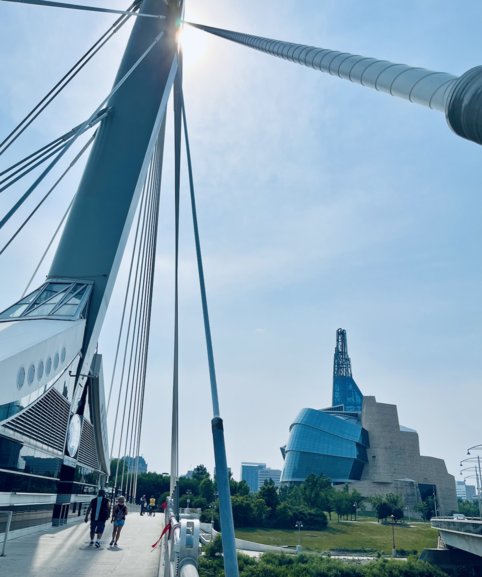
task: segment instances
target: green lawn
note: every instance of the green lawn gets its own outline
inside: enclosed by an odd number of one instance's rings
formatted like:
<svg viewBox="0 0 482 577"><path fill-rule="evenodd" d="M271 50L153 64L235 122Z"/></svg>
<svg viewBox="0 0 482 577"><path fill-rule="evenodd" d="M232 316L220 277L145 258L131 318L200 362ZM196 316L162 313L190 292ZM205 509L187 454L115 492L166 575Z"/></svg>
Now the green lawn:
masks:
<svg viewBox="0 0 482 577"><path fill-rule="evenodd" d="M392 525L380 525L374 520L369 518L353 522L332 520L325 531L307 531L301 530L301 544L303 549L309 551L328 551L338 549L356 551L364 550L379 551L391 555L392 545ZM411 552L415 549L419 554L424 548L437 547L437 531L431 527L429 523L417 523L406 526L394 525L396 548ZM238 529L235 537L265 544L282 546L283 545L294 546L298 545L298 534L297 530L245 529Z"/></svg>

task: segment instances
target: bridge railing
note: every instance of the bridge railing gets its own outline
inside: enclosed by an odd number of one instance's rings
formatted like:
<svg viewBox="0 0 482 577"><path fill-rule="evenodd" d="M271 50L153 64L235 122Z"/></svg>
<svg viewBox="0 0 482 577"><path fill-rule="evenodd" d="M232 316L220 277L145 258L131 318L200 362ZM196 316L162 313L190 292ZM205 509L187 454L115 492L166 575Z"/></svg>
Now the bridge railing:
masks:
<svg viewBox="0 0 482 577"><path fill-rule="evenodd" d="M13 513L12 511L0 511L0 515L6 515L7 517L6 525L5 530L2 549L2 552L0 556L5 556L6 546L7 541L10 529Z"/></svg>
<svg viewBox="0 0 482 577"><path fill-rule="evenodd" d="M466 533L482 537L482 520L479 518L470 518L460 519L452 517L438 517L430 519L432 527L437 529L462 533Z"/></svg>
<svg viewBox="0 0 482 577"><path fill-rule="evenodd" d="M198 561L200 545L200 526L199 515L197 511L181 512L178 520L172 509L172 502L168 502L168 508L166 512L166 523L170 526L168 539L165 547L164 570L164 577L198 577Z"/></svg>

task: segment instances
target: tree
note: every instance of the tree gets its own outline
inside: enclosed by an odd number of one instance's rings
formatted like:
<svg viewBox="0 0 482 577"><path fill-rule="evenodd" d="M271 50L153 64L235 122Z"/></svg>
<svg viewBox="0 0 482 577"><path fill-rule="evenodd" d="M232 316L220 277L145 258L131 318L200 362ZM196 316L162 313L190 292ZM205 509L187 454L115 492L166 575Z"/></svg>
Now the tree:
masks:
<svg viewBox="0 0 482 577"><path fill-rule="evenodd" d="M331 502L332 506L338 517L338 522L343 517L348 518L348 516L352 511L352 502L349 493L344 490L342 491L335 491L331 497Z"/></svg>
<svg viewBox="0 0 482 577"><path fill-rule="evenodd" d="M263 485L258 492L258 496L266 505L270 511L270 515L274 515L278 506L279 502L279 497L277 489L272 479L266 480Z"/></svg>
<svg viewBox="0 0 482 577"><path fill-rule="evenodd" d="M429 496L416 506L416 510L422 514L423 519L427 521L431 519L435 514L435 507L434 500L433 496Z"/></svg>
<svg viewBox="0 0 482 577"><path fill-rule="evenodd" d="M231 498L234 524L237 527L251 527L262 526L264 523L264 517L267 512L267 507L260 499L261 503L255 504L255 498L250 495L235 495Z"/></svg>
<svg viewBox="0 0 482 577"><path fill-rule="evenodd" d="M479 507L477 502L464 500L458 498L458 512L463 514L467 517L479 517Z"/></svg>
<svg viewBox="0 0 482 577"><path fill-rule="evenodd" d="M201 481L199 485L199 492L201 497L202 497L209 503L213 502L215 497L215 486L212 480L208 477L204 477Z"/></svg>
<svg viewBox="0 0 482 577"><path fill-rule="evenodd" d="M393 515L393 517L397 520L404 518L404 503L403 499L400 495L393 493L389 493L385 495L378 495L370 498L370 501L376 512L378 520L385 520Z"/></svg>
<svg viewBox="0 0 482 577"><path fill-rule="evenodd" d="M231 478L229 480L230 488L230 492L232 496L237 495L242 495L246 496L250 494L248 483L247 485L246 481L242 481L238 482Z"/></svg>
<svg viewBox="0 0 482 577"><path fill-rule="evenodd" d="M320 475L310 474L302 484L301 491L304 503L310 508L320 510L325 510L330 498L330 496L333 491L331 482L327 477Z"/></svg>
<svg viewBox="0 0 482 577"><path fill-rule="evenodd" d="M197 466L196 466L193 471L192 478L195 479L200 482L201 481L206 478L210 478L210 475L206 467L202 464L201 464Z"/></svg>

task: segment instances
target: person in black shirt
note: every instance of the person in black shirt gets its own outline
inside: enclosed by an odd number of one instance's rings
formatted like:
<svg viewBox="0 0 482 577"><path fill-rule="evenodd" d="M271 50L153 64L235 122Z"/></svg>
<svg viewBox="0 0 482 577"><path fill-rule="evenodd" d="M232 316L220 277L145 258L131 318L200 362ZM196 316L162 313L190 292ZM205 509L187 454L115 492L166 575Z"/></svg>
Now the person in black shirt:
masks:
<svg viewBox="0 0 482 577"><path fill-rule="evenodd" d="M110 502L105 496L105 490L100 489L97 497L93 498L90 503L85 515L85 522L87 523L89 519L89 513L90 515L90 546L94 545L94 535L97 534L97 539L95 542L95 547L100 549L101 538L105 528L105 523L110 514Z"/></svg>

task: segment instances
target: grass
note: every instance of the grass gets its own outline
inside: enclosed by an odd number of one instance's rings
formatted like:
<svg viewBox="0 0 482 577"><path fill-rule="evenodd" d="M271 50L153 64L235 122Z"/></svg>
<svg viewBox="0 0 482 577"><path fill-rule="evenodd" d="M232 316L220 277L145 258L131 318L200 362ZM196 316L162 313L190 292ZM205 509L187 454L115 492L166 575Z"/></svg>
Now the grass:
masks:
<svg viewBox="0 0 482 577"><path fill-rule="evenodd" d="M330 521L326 530L318 531L301 530L301 544L303 549L307 551L332 551L336 550L355 551L378 551L391 555L392 547L392 526L379 524L373 519L366 518L354 522L346 521L338 522L334 519ZM437 546L437 530L432 528L429 523L416 522L405 526L395 524L394 528L396 549L411 553L415 551L419 553L425 548L432 548ZM290 530L264 529L237 529L236 537L251 541L265 544L281 546L285 545L295 547L298 543L298 533L296 529Z"/></svg>

